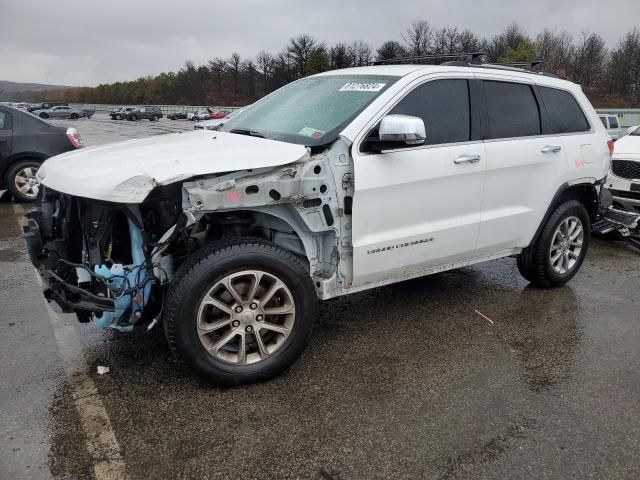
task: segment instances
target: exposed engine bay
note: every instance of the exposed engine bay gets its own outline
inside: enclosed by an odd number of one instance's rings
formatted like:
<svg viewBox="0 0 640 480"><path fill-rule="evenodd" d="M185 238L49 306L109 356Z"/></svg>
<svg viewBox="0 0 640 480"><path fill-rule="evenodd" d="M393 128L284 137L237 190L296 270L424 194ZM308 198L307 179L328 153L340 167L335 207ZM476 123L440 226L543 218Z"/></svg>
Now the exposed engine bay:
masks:
<svg viewBox="0 0 640 480"><path fill-rule="evenodd" d="M304 258L321 298L334 296L350 283L352 272L350 236L353 187L350 164L340 150L347 147L339 142L334 150L305 161L274 169L246 170L165 185L157 185L142 203L124 204L73 196L43 187L38 205L29 215L24 230L31 258L44 280L46 298L57 303L65 313L75 312L80 322L93 322L97 327L131 331L135 325L159 318L166 289L180 265L195 251L213 242L236 237L266 239ZM342 234L343 242L336 241Z"/></svg>

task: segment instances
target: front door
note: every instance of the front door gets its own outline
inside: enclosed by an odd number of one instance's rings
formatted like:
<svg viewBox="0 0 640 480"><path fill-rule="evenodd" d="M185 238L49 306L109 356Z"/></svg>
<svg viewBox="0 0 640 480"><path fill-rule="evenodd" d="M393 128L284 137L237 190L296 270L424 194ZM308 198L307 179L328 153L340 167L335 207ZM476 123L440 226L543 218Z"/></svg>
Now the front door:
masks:
<svg viewBox="0 0 640 480"><path fill-rule="evenodd" d="M472 78L430 80L415 87L387 113L417 116L424 120L428 139L427 145L401 148L379 153L367 151L366 146L354 152L355 190L353 205L353 233L354 287L398 280L423 273L438 267L468 260L473 257L479 228L482 203L483 176L486 164L485 150L475 123L477 119L471 104ZM378 135L374 128L370 136Z"/></svg>

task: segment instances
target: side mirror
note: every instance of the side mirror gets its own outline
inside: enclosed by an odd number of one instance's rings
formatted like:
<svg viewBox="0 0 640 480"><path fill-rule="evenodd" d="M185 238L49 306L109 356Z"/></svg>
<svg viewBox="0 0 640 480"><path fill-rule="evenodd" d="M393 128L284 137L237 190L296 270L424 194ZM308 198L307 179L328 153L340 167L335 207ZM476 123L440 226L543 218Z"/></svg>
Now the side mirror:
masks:
<svg viewBox="0 0 640 480"><path fill-rule="evenodd" d="M407 115L392 114L384 117L381 122L379 129L379 142L395 144L404 146L407 145L423 145L426 141L426 130L424 122L421 118Z"/></svg>

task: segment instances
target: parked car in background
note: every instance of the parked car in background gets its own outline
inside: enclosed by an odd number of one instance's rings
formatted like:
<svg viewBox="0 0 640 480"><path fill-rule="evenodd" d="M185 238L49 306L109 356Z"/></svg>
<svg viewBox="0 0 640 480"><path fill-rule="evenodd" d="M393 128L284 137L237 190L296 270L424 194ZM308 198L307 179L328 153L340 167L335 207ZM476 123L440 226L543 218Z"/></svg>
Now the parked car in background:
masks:
<svg viewBox="0 0 640 480"><path fill-rule="evenodd" d="M32 112L36 110L46 110L56 106L66 106L69 104L65 102L43 102L41 103L32 104L26 109L31 112Z"/></svg>
<svg viewBox="0 0 640 480"><path fill-rule="evenodd" d="M63 310L101 327L127 331L159 315L172 353L202 375L219 384L233 386L270 379L289 367L309 343L319 301L493 259L516 256L519 272L532 284L546 288L564 285L578 273L589 247L591 221L598 215L603 184L609 168L613 144L580 86L557 78L501 66L429 66L404 64L343 69L304 78L278 89L226 123L214 136L195 132L153 137L66 154L48 160L39 172L45 189L25 228L31 258L44 280L47 298L57 301Z"/></svg>
<svg viewBox="0 0 640 480"><path fill-rule="evenodd" d="M187 119L191 120L192 121L198 121L211 119L211 112L207 111L195 111L197 112L192 112L188 114Z"/></svg>
<svg viewBox="0 0 640 480"><path fill-rule="evenodd" d="M67 106L57 106L44 110L35 110L31 112L33 114L43 119L54 118L64 118L77 119L83 117L90 117L94 114L95 110L82 110Z"/></svg>
<svg viewBox="0 0 640 480"><path fill-rule="evenodd" d="M122 120L127 118L127 114L132 111L135 110L135 107L122 107L112 112L111 111L110 116L112 120Z"/></svg>
<svg viewBox="0 0 640 480"><path fill-rule="evenodd" d="M43 161L52 156L83 147L83 141L77 129L51 125L47 122L23 110L0 105L0 190L7 188L16 201L35 201L38 193L39 185L36 174Z"/></svg>
<svg viewBox="0 0 640 480"><path fill-rule="evenodd" d="M231 112L227 111L224 111L220 112L216 112L211 114L211 119L222 119L229 115Z"/></svg>
<svg viewBox="0 0 640 480"><path fill-rule="evenodd" d="M247 109L245 107L240 109L232 111L222 118L218 119L205 120L197 123L194 127L194 130L199 130L203 129L210 130L218 130L231 119L241 112Z"/></svg>
<svg viewBox="0 0 640 480"><path fill-rule="evenodd" d="M163 115L159 107L153 106L146 106L142 107L138 107L128 112L126 116L127 120L134 121L142 119L147 119L151 121L157 121L164 116Z"/></svg>
<svg viewBox="0 0 640 480"><path fill-rule="evenodd" d="M634 126L628 135L621 138L615 143L610 172L607 178L606 185L613 197L614 206L627 211L640 214L640 128Z"/></svg>
<svg viewBox="0 0 640 480"><path fill-rule="evenodd" d="M167 118L171 120L182 119L187 119L188 116L188 112L184 111L186 112L174 112L167 115Z"/></svg>
<svg viewBox="0 0 640 480"><path fill-rule="evenodd" d="M620 127L618 116L611 114L599 114L598 116L600 120L607 130L611 138L615 141L617 140L626 134L626 128Z"/></svg>

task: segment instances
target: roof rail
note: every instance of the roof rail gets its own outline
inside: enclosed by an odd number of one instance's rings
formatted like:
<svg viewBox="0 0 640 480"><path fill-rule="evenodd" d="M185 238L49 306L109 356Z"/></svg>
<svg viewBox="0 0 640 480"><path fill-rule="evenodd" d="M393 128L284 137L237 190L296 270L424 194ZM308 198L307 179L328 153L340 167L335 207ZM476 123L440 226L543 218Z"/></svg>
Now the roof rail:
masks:
<svg viewBox="0 0 640 480"><path fill-rule="evenodd" d="M440 54L413 56L399 57L374 61L370 65L411 64L433 64L447 66L470 67L478 67L490 69L495 69L520 72L521 73L532 73L557 78L556 75L544 71L539 67L545 62L542 60L536 60L529 62L489 63L484 63L482 58L486 55L481 52L473 52L469 53L460 53Z"/></svg>
<svg viewBox="0 0 640 480"><path fill-rule="evenodd" d="M481 52L472 52L470 53L461 53L439 54L413 56L399 57L381 60L372 61L370 65L401 64L408 63L413 64L427 62L437 62L437 60L450 59L459 59L458 62L475 65L482 64L482 58L485 54Z"/></svg>

